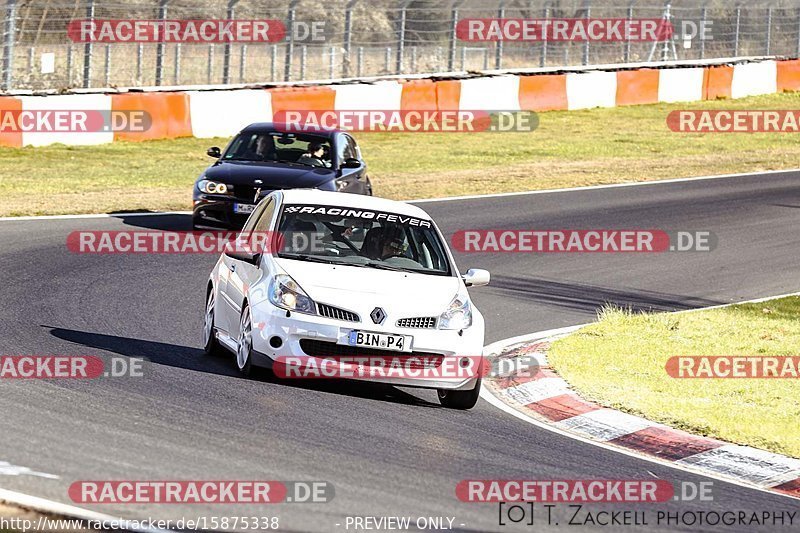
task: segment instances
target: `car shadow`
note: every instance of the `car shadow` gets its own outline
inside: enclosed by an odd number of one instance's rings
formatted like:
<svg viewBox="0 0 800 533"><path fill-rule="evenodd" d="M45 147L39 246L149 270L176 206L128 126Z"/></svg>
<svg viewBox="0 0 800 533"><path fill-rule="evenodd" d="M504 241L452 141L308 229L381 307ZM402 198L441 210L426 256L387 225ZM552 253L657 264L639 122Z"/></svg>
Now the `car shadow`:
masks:
<svg viewBox="0 0 800 533"><path fill-rule="evenodd" d="M188 214L181 214L177 213L171 214L150 214L144 213L134 213L118 214L110 213L109 216L119 219L127 226L166 231L190 231L192 228L192 217Z"/></svg>
<svg viewBox="0 0 800 533"><path fill-rule="evenodd" d="M603 307L609 305L641 312L666 311L674 311L725 304L727 302L683 295L638 289L620 289L575 282L563 282L538 278L526 278L497 275L492 277L490 289L502 297L516 299L585 312L594 312Z"/></svg>
<svg viewBox="0 0 800 533"><path fill-rule="evenodd" d="M52 326L42 325L53 336L64 341L126 357L142 358L152 363L219 375L237 379L249 379L240 376L235 366L233 353L230 357L220 356L205 356L202 349L181 345L56 327ZM442 407L437 403L429 402L390 385L376 383L321 379L308 380L294 379L279 379L272 372L265 369L257 369L251 379L278 385L365 399L425 407Z"/></svg>

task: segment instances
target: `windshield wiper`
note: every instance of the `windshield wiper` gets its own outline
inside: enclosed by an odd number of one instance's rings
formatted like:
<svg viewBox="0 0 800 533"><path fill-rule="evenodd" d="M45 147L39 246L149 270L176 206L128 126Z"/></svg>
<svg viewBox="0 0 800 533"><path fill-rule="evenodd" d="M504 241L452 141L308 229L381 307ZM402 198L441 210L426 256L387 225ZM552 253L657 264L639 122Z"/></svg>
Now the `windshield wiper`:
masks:
<svg viewBox="0 0 800 533"><path fill-rule="evenodd" d="M310 167L315 167L316 169L316 165L306 163L302 163L297 161L285 160L278 160L275 162L281 163L298 165Z"/></svg>
<svg viewBox="0 0 800 533"><path fill-rule="evenodd" d="M317 256L313 256L306 254L288 254L284 253L277 256L280 258L293 259L311 262L329 264L341 264L341 263L322 258Z"/></svg>
<svg viewBox="0 0 800 533"><path fill-rule="evenodd" d="M365 267L369 267L384 270L404 272L414 273L418 273L416 270L410 269L389 265L384 263L369 262L362 265Z"/></svg>

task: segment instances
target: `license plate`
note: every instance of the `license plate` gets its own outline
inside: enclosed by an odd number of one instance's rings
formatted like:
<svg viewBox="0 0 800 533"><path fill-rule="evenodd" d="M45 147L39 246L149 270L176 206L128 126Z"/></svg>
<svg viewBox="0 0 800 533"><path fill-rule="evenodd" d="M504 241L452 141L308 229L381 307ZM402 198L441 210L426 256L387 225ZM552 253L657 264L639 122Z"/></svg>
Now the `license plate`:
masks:
<svg viewBox="0 0 800 533"><path fill-rule="evenodd" d="M253 212L255 205L253 204L246 204L234 203L233 210L234 208L234 213L241 214L249 214Z"/></svg>
<svg viewBox="0 0 800 533"><path fill-rule="evenodd" d="M411 342L413 337L409 336L368 332L362 331L354 330L349 333L348 344L352 346L375 348L403 352L411 352Z"/></svg>

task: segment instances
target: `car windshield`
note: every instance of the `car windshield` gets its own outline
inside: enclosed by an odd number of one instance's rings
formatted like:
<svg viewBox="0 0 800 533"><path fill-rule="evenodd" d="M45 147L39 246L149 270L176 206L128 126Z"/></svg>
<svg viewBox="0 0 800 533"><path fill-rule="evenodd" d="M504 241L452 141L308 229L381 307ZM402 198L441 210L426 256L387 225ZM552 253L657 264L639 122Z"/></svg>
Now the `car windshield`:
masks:
<svg viewBox="0 0 800 533"><path fill-rule="evenodd" d="M235 137L226 150L222 157L223 161L272 161L295 165L330 168L331 164L331 153L329 139L320 135L300 134L272 131L274 132L244 132Z"/></svg>
<svg viewBox="0 0 800 533"><path fill-rule="evenodd" d="M430 220L381 211L325 205L287 204L283 209L278 229L282 238L278 256L284 258L388 270L447 276L451 275L450 263L442 241Z"/></svg>

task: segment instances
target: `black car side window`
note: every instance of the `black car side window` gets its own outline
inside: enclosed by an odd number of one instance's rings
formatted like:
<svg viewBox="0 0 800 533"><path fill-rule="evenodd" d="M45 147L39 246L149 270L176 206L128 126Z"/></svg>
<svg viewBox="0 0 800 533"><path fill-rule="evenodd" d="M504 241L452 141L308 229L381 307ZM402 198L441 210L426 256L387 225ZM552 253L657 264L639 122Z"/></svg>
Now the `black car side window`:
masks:
<svg viewBox="0 0 800 533"><path fill-rule="evenodd" d="M354 140L348 135L342 135L342 144L340 148L340 162L350 158L360 159L357 147Z"/></svg>

